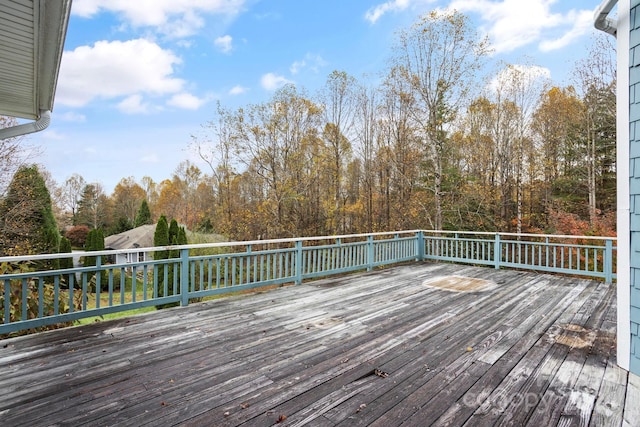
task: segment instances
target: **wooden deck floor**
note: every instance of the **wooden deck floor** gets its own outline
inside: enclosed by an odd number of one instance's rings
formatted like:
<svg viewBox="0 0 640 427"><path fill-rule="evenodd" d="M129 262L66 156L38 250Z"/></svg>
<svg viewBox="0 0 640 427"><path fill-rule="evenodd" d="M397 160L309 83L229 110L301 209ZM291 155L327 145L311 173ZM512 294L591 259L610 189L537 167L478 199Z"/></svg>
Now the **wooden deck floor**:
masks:
<svg viewBox="0 0 640 427"><path fill-rule="evenodd" d="M345 426L512 425L549 426L562 425L631 426L640 424L640 380L615 365L615 288L593 281L547 275L442 264L424 263L290 286L258 294L233 297L128 318L0 341L0 426L110 426L114 425L189 426Z"/></svg>

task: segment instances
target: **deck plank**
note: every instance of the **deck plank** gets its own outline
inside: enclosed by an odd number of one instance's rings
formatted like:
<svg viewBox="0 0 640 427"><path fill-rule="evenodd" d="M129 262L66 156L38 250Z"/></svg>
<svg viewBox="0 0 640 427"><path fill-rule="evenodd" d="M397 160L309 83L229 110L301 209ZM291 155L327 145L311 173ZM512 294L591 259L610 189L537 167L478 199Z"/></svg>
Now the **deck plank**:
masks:
<svg viewBox="0 0 640 427"><path fill-rule="evenodd" d="M247 295L242 295L110 321L5 340L0 348L0 394L0 426L74 425L109 426L175 425L188 426L223 426L306 425L321 426L524 425L616 425L637 420L640 382L615 365L615 293L612 287L593 281L557 276L449 264L415 263L372 272L329 278ZM431 285L450 275L492 281L496 285L481 291L458 292ZM570 347L568 339L589 338L588 345ZM516 394L532 399L508 399Z"/></svg>
<svg viewBox="0 0 640 427"><path fill-rule="evenodd" d="M640 419L640 401L640 376L630 373L628 375L628 383L623 416L623 427L628 427L637 426Z"/></svg>

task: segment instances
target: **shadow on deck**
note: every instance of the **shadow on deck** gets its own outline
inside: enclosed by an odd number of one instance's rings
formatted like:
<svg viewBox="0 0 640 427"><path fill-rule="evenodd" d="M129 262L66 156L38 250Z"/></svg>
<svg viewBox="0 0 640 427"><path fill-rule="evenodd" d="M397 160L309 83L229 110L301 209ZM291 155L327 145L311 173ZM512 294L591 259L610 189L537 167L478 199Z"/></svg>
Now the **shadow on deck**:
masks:
<svg viewBox="0 0 640 427"><path fill-rule="evenodd" d="M232 426L307 425L319 426L534 425L636 425L640 417L640 379L615 366L615 287L595 281L540 274L443 264L419 263L337 278L330 278L256 294L228 298L117 320L0 341L0 426L73 425L173 425Z"/></svg>

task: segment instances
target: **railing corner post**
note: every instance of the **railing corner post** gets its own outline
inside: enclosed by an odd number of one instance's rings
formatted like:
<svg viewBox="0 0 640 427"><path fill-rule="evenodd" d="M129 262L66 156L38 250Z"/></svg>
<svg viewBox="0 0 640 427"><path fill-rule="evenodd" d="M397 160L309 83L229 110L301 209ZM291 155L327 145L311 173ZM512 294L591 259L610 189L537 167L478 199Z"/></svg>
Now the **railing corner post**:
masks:
<svg viewBox="0 0 640 427"><path fill-rule="evenodd" d="M302 240L295 241L296 257L296 265L295 267L296 271L295 280L295 284L298 285L302 284L303 276L303 265L302 267L303 259L303 244Z"/></svg>
<svg viewBox="0 0 640 427"><path fill-rule="evenodd" d="M605 284L611 284L613 280L613 240L608 238L605 242L604 266L605 280Z"/></svg>
<svg viewBox="0 0 640 427"><path fill-rule="evenodd" d="M418 231L416 235L417 255L417 261L424 261L425 259L425 244L424 233L421 229L420 231Z"/></svg>
<svg viewBox="0 0 640 427"><path fill-rule="evenodd" d="M494 263L495 269L500 269L501 259L502 250L501 249L501 245L500 234L496 232L495 236L494 247Z"/></svg>
<svg viewBox="0 0 640 427"><path fill-rule="evenodd" d="M180 252L181 263L180 264L180 282L181 304L183 306L187 306L189 303L189 249L181 249Z"/></svg>

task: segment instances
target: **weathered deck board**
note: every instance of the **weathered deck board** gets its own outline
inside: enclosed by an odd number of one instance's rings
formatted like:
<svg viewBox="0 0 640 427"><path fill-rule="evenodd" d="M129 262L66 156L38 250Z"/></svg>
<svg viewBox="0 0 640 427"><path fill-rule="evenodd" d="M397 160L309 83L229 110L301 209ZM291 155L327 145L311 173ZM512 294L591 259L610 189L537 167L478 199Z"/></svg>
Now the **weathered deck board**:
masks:
<svg viewBox="0 0 640 427"><path fill-rule="evenodd" d="M638 419L638 383L615 365L615 288L598 282L564 277L444 264L422 263L307 283L250 295L233 297L107 322L0 341L0 426L77 425L292 426L335 426L376 425L380 426L469 425L621 425ZM432 286L439 277L456 275L492 281L498 286L482 291L459 292Z"/></svg>

